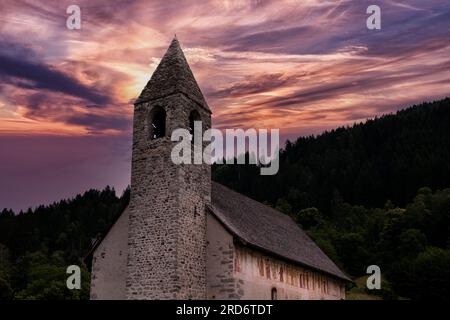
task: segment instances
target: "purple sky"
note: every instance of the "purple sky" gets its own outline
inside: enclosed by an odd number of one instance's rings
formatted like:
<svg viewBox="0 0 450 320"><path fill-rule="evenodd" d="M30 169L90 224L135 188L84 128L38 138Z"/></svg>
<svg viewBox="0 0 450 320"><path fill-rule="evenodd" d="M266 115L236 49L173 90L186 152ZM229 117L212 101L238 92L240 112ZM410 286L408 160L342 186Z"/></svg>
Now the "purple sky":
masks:
<svg viewBox="0 0 450 320"><path fill-rule="evenodd" d="M22 209L70 197L91 187L102 188L109 183L120 192L129 182L130 170L132 103L151 75L176 32L187 58L213 113L213 125L217 128L280 128L282 139L317 133L342 125L348 125L413 104L450 96L450 1L407 1L327 1L323 0L247 1L145 1L141 0L115 1L44 1L2 0L0 7L0 208ZM382 9L382 29L374 32L366 28L366 7L377 3ZM81 7L82 30L66 29L66 7L75 3Z"/></svg>

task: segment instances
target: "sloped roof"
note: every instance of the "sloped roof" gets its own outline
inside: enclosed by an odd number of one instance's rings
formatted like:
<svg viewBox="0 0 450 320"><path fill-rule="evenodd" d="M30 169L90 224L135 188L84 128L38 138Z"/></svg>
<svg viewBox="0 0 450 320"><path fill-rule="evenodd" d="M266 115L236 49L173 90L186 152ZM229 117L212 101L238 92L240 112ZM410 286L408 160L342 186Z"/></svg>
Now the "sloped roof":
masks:
<svg viewBox="0 0 450 320"><path fill-rule="evenodd" d="M281 258L328 274L347 281L353 281L339 269L290 217L272 208L234 191L216 182L212 182L212 204L209 209L213 214L235 238L245 245ZM95 250L115 223L114 221L106 233L98 238L84 260L89 264ZM128 205L124 211L117 219L128 209Z"/></svg>
<svg viewBox="0 0 450 320"><path fill-rule="evenodd" d="M136 101L135 104L146 102L164 97L176 93L181 93L198 103L199 105L208 111L210 110L198 85L192 72L181 48L178 40L174 38L162 59L145 87Z"/></svg>
<svg viewBox="0 0 450 320"><path fill-rule="evenodd" d="M228 230L239 240L243 243L293 262L313 268L345 280L351 281L320 249L291 218L269 207L231 190L217 183L212 182L212 200L211 211ZM176 93L181 93L191 99L210 112L209 108L181 49L178 40L174 38L167 51L146 86L141 93L135 104L151 101ZM86 258L91 257L94 250L104 239L104 235L96 241Z"/></svg>
<svg viewBox="0 0 450 320"><path fill-rule="evenodd" d="M270 207L251 199L220 184L212 182L212 212L227 229L245 245L248 245L296 263L318 270L347 281L352 281L349 277L342 272L333 262L306 234L290 217Z"/></svg>

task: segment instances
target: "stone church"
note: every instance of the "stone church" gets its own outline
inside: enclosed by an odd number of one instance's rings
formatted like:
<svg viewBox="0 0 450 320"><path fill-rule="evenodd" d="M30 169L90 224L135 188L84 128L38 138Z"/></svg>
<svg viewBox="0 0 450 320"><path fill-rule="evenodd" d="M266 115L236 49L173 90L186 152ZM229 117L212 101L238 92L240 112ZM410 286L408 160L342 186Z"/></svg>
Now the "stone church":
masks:
<svg viewBox="0 0 450 320"><path fill-rule="evenodd" d="M169 137L175 128L193 129L193 120L203 121L203 131L211 127L211 112L194 77L176 37L134 105L131 189L130 203L105 235L96 241L89 256L92 262L91 299L345 299L345 282L351 281L319 248L291 218L269 207L211 181L211 167L207 164L173 164L170 155L174 144Z"/></svg>

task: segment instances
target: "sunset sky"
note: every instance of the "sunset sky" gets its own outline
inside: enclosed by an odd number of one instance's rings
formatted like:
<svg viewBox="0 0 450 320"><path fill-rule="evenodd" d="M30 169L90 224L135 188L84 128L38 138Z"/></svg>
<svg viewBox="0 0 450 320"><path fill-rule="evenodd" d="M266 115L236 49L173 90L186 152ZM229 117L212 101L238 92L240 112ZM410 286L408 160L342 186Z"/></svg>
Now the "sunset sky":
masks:
<svg viewBox="0 0 450 320"><path fill-rule="evenodd" d="M37 1L1 0L0 8L0 208L22 209L70 197L91 187L102 188L107 184L115 186L119 193L130 181L132 103L149 79L175 34L179 40L192 69L213 113L213 125L217 128L279 128L283 139L318 133L343 125L349 125L414 104L450 96L450 2L446 0L378 1L325 1L321 0L251 1L161 1L103 0ZM66 8L74 3L81 7L82 30L67 30L66 25ZM367 30L366 25L366 8L372 4L380 5L382 12L381 30Z"/></svg>

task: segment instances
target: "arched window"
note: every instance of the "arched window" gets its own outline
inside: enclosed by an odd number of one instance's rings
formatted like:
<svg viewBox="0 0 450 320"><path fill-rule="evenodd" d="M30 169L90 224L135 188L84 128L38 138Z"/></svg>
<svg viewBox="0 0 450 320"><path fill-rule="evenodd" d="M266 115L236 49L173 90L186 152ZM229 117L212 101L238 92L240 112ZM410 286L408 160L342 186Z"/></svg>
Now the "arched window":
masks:
<svg viewBox="0 0 450 320"><path fill-rule="evenodd" d="M277 290L274 286L274 288L272 288L271 293L271 300L277 300Z"/></svg>
<svg viewBox="0 0 450 320"><path fill-rule="evenodd" d="M150 122L150 127L149 129L150 133L150 137L151 139L155 139L160 138L165 136L166 115L165 111L161 108L157 108L151 113Z"/></svg>
<svg viewBox="0 0 450 320"><path fill-rule="evenodd" d="M191 143L194 143L194 135L195 121L201 121L201 118L199 113L196 110L192 110L189 116L189 132L191 136ZM201 132L198 134L202 134Z"/></svg>

